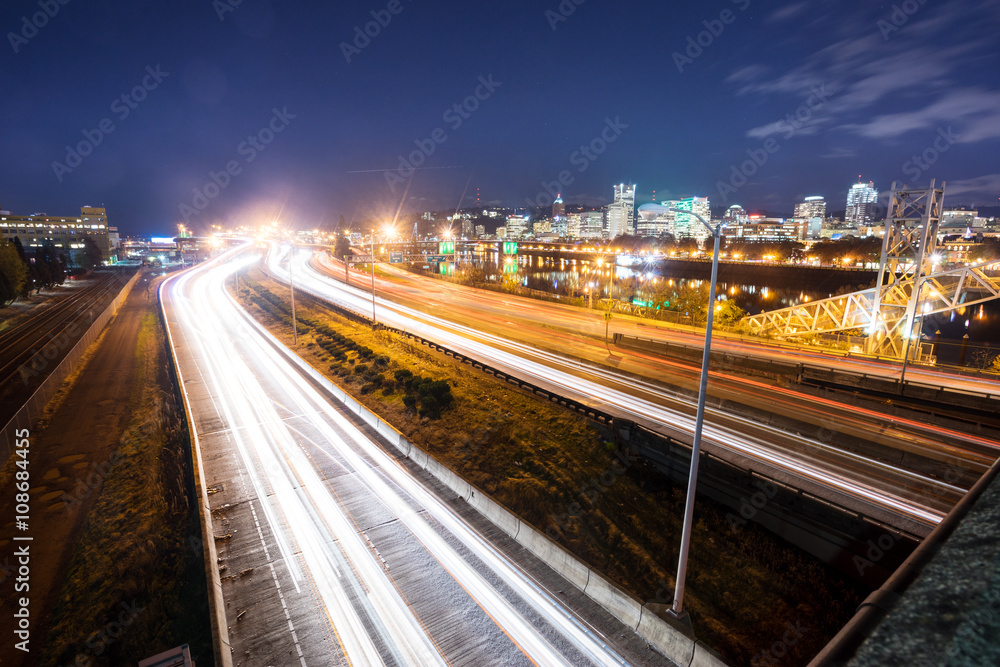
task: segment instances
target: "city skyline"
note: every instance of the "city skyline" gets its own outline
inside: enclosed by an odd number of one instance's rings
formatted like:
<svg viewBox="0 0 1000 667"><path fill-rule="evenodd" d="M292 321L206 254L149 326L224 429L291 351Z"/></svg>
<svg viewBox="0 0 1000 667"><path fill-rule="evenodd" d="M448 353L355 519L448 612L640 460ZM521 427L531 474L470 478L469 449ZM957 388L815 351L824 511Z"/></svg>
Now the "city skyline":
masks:
<svg viewBox="0 0 1000 667"><path fill-rule="evenodd" d="M436 8L400 3L395 14L382 7L339 9L307 4L300 13L272 5L180 3L166 7L111 11L67 4L36 27L33 4L6 5L0 12L8 43L1 80L8 94L7 120L0 139L13 159L0 166L0 207L22 214L43 210L56 216L85 204L102 205L129 232L149 234L186 219L194 227L261 215L317 225L401 211L443 210L476 203L521 206L554 198L591 205L608 203L607 182L654 183L658 200L705 196L718 205L740 203L748 209L788 212L804 195L821 194L834 203L848 175L862 174L886 192L893 180L916 186L946 179L949 204L996 205L1000 176L992 159L1000 133L996 84L984 75L999 64L993 41L1000 15L995 7L958 0L895 16L893 7L741 1L670 9L652 3L623 14L587 2L564 16L555 8L530 6ZM636 48L622 51L600 39L609 31L629 35ZM100 44L100 58L73 58L80 44ZM928 38L947 33L954 46L929 51Z"/></svg>

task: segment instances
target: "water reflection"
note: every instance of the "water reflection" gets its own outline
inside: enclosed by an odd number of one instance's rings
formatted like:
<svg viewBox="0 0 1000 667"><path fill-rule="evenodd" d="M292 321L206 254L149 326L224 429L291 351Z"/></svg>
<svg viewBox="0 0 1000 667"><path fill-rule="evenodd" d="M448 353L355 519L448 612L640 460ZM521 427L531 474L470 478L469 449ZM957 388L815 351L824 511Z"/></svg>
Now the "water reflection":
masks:
<svg viewBox="0 0 1000 667"><path fill-rule="evenodd" d="M591 293L599 297L608 295L612 289L617 297L629 300L640 299L647 294L661 288L660 283L665 281L667 286L679 290L686 287L701 287L709 282L705 280L661 275L655 262L633 267L615 265L612 258L580 259L560 259L538 256L517 256L516 261L519 283L528 288L571 297L584 296ZM731 300L746 312L753 314L763 311L793 306L834 295L830 292L782 287L766 283L750 284L719 281L717 291L720 300ZM500 273L500 253L493 252L467 256L466 261L492 275Z"/></svg>
<svg viewBox="0 0 1000 667"><path fill-rule="evenodd" d="M537 255L519 255L511 258L508 270L516 268L517 282L525 287L570 297L606 297L612 288L616 296L631 301L665 285L676 290L689 286L699 287L709 281L661 274L658 262L648 261L634 267L615 265L613 255L565 258ZM938 330L939 353L947 362L956 363L960 355L959 351L964 335L969 334L966 365L973 365L972 355L1000 341L1000 299L966 309L921 317L920 324L925 340L932 340ZM776 280L768 280L768 272L762 271L761 281L752 284L720 281L718 285L719 300L730 300L749 314L803 304L861 288L847 286L837 291L791 287ZM503 257L498 251L477 253L465 253L460 258L461 263L483 269L485 274L498 279L503 273Z"/></svg>

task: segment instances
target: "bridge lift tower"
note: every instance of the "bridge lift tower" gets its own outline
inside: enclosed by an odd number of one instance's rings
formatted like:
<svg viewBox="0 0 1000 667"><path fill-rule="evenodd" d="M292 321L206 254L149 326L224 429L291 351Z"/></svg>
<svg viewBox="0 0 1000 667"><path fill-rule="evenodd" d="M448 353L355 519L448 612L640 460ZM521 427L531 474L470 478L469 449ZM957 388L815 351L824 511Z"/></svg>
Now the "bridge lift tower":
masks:
<svg viewBox="0 0 1000 667"><path fill-rule="evenodd" d="M959 310L1000 297L1000 263L993 261L942 271L936 271L940 258L935 255L945 186L935 188L933 179L927 189L909 189L905 184L898 190L893 182L887 214L877 282L874 288L747 317L744 321L752 333L790 338L857 329L863 329L867 335L866 354L903 359L912 347L916 351L919 347L919 318L928 315ZM910 341L915 339L918 345L911 346Z"/></svg>

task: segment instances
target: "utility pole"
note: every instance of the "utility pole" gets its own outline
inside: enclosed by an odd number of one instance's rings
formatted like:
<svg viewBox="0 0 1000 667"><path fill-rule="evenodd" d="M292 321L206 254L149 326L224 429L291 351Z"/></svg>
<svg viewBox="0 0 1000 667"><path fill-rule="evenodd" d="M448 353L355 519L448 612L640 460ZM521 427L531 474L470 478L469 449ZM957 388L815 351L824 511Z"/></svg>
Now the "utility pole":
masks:
<svg viewBox="0 0 1000 667"><path fill-rule="evenodd" d="M697 410L692 445L688 484L673 604L669 612L675 618L686 618L683 606L688 555L693 527L693 514L700 455L700 449L704 418L711 348L712 327L714 318L719 257L722 232L722 223L717 224L715 228L699 214L674 208L669 210L675 213L686 213L698 218L714 237L714 246L710 290Z"/></svg>
<svg viewBox="0 0 1000 667"><path fill-rule="evenodd" d="M291 293L292 324L293 330L293 346L297 346L297 326L294 291L294 285L292 271L294 252L294 246L293 246L289 256L289 281Z"/></svg>

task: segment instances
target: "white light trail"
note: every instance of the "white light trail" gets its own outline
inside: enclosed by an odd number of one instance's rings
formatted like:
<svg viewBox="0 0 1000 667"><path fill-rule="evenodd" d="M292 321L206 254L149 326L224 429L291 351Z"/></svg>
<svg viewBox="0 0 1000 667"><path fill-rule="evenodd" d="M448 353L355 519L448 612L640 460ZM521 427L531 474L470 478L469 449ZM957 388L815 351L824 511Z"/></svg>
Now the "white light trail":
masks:
<svg viewBox="0 0 1000 667"><path fill-rule="evenodd" d="M470 357L489 361L491 365L515 369L528 380L557 387L563 395L595 399L642 419L648 419L689 432L693 431L694 417L607 387L607 382L622 383L621 379L608 372L506 339L445 320L379 297L380 319L390 325L438 342ZM728 428L706 423L705 438L714 444L777 466L791 474L838 490L889 510L935 526L946 514L876 487L860 478L852 478L830 472L802 458L779 451L768 443ZM356 312L363 313L371 298L370 294L318 273L309 266L307 253L299 253L291 259L296 262L297 287L323 299L339 303ZM888 464L856 455L815 440L780 431L782 439L805 444L818 451L824 451L932 488L949 489L961 493L961 489ZM271 252L268 270L281 280L287 281L287 270L276 261ZM763 425L726 413L727 419L735 419L759 429ZM573 371L602 376L600 383L582 378ZM644 384L630 378L627 382L633 386ZM543 358L546 363L538 363L528 357ZM652 393L656 390L647 383L646 390ZM710 409L708 413L719 415L719 411Z"/></svg>
<svg viewBox="0 0 1000 667"><path fill-rule="evenodd" d="M395 663L421 665L446 664L444 657L346 511L331 493L332 480L323 478L303 447L304 431L317 436L309 440L370 492L370 502L378 502L422 545L529 659L540 665L571 664L541 633L536 621L527 619L440 535L425 516L432 517L589 660L601 665L624 665L621 657L499 552L336 409L325 395L303 380L303 374L320 377L247 315L225 291L224 280L247 261L216 264L176 277L170 285L179 324L197 344L203 365L199 368L213 388L213 397L250 482L295 582L312 581L348 658L360 665L384 663L371 634L380 636Z"/></svg>

